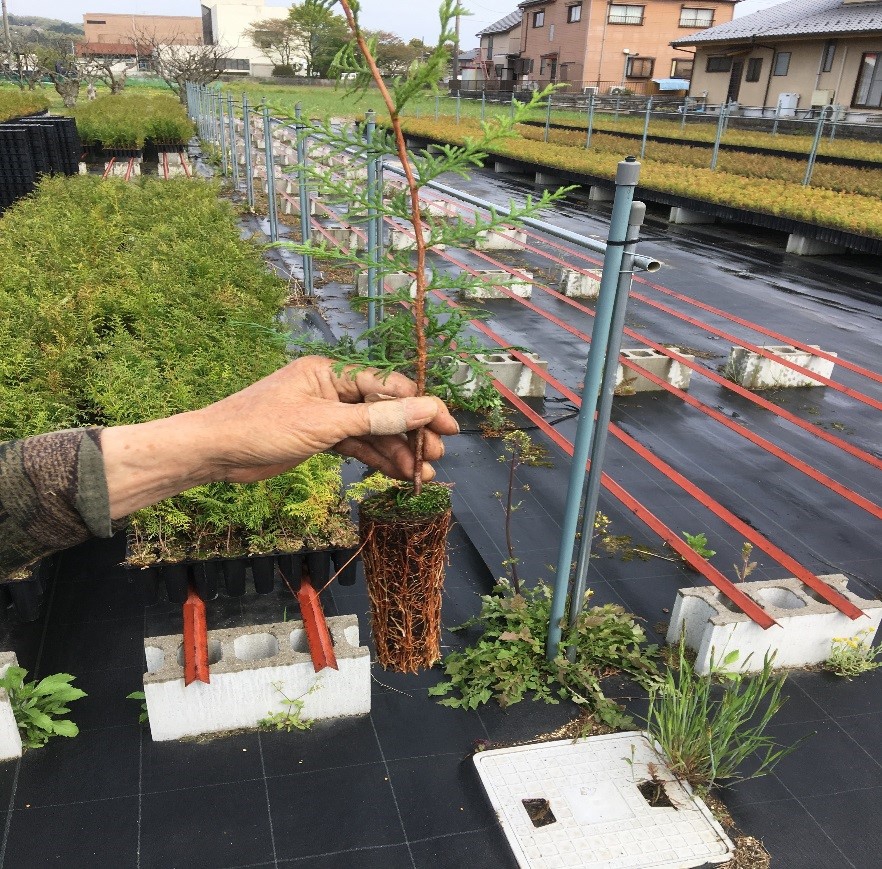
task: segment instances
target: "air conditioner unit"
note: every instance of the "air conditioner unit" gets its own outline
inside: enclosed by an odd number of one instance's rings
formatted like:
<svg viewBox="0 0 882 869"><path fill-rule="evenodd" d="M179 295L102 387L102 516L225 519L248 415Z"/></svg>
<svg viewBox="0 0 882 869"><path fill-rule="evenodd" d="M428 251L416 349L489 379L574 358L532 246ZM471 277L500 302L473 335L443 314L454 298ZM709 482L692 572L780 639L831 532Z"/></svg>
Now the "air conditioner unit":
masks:
<svg viewBox="0 0 882 869"><path fill-rule="evenodd" d="M504 54L494 54L492 58L493 65L500 65L507 66L508 55Z"/></svg>
<svg viewBox="0 0 882 869"><path fill-rule="evenodd" d="M813 107L825 106L831 104L833 99L833 92L830 90L814 90L811 96L810 105Z"/></svg>
<svg viewBox="0 0 882 869"><path fill-rule="evenodd" d="M597 86L587 86L582 89L583 95L588 96L597 96L599 89Z"/></svg>

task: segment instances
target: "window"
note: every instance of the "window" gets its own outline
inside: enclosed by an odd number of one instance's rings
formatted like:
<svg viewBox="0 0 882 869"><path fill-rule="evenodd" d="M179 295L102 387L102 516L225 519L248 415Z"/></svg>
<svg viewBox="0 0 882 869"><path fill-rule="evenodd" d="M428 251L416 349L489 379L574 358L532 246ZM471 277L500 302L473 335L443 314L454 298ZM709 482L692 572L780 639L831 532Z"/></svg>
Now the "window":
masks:
<svg viewBox="0 0 882 869"><path fill-rule="evenodd" d="M533 22L532 27L537 28L544 26L544 22L545 10L540 10L533 13Z"/></svg>
<svg viewBox="0 0 882 869"><path fill-rule="evenodd" d="M786 76L788 73L791 56L791 52L777 52L774 58L773 75L776 76Z"/></svg>
<svg viewBox="0 0 882 869"><path fill-rule="evenodd" d="M863 107L882 108L882 52L869 52L862 55L857 84L853 100L853 105Z"/></svg>
<svg viewBox="0 0 882 869"><path fill-rule="evenodd" d="M226 58L218 58L216 67L218 70L235 71L243 71L248 72L250 69L250 63L248 59Z"/></svg>
<svg viewBox="0 0 882 869"><path fill-rule="evenodd" d="M730 72L732 63L731 57L725 56L709 56L707 59L706 72L710 73L717 72Z"/></svg>
<svg viewBox="0 0 882 869"><path fill-rule="evenodd" d="M672 61L671 78L691 79L694 65L694 60L690 59L676 59Z"/></svg>
<svg viewBox="0 0 882 869"><path fill-rule="evenodd" d="M542 57L540 60L540 67L539 74L540 78L546 77L551 81L555 81L557 77L557 55L553 56Z"/></svg>
<svg viewBox="0 0 882 869"><path fill-rule="evenodd" d="M828 40L824 47L822 58L822 72L830 72L832 69L836 48L836 40Z"/></svg>
<svg viewBox="0 0 882 869"><path fill-rule="evenodd" d="M715 10L711 8L704 8L682 7L679 22L679 27L698 28L708 28L713 25L714 13Z"/></svg>
<svg viewBox="0 0 882 869"><path fill-rule="evenodd" d="M555 33L555 25L551 24L549 28L549 41L552 42L554 41Z"/></svg>
<svg viewBox="0 0 882 869"><path fill-rule="evenodd" d="M763 62L763 58L758 57L748 59L747 64L745 78L745 82L756 82L760 81Z"/></svg>
<svg viewBox="0 0 882 869"><path fill-rule="evenodd" d="M627 58L626 67L626 78L632 78L647 79L652 76L654 65L654 58L632 57Z"/></svg>
<svg viewBox="0 0 882 869"><path fill-rule="evenodd" d="M644 6L637 5L610 4L609 11L608 23L615 24L642 25L644 13Z"/></svg>
<svg viewBox="0 0 882 869"><path fill-rule="evenodd" d="M493 54L494 41L494 37L491 35L487 37L486 60L492 60Z"/></svg>
<svg viewBox="0 0 882 869"><path fill-rule="evenodd" d="M86 19L85 24L94 25L104 25L107 23L106 20Z"/></svg>
<svg viewBox="0 0 882 869"><path fill-rule="evenodd" d="M567 23L575 23L581 21L582 2L567 7Z"/></svg>

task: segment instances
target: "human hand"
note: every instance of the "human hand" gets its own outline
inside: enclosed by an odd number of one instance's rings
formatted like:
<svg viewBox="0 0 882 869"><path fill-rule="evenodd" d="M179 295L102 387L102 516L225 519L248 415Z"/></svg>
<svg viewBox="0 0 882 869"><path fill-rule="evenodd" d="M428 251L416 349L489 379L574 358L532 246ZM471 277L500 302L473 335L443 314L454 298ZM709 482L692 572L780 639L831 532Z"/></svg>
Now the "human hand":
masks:
<svg viewBox="0 0 882 869"><path fill-rule="evenodd" d="M236 482L251 482L279 474L320 452L330 450L355 458L394 478L409 479L413 477L414 463L411 432L425 425L423 479L430 480L436 475L430 463L445 454L441 436L457 434L460 428L441 400L431 396L415 397L417 387L410 379L395 372L383 380L371 369L353 374L354 368L335 375L332 361L316 355L300 358L245 389L198 412L206 432L217 438L212 478Z"/></svg>

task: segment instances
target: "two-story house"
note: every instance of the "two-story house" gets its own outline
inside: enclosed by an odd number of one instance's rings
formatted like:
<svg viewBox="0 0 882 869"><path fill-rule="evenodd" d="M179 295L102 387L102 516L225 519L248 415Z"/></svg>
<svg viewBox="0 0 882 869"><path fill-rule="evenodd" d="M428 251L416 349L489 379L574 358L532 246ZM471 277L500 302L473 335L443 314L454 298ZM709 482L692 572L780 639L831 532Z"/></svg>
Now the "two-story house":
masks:
<svg viewBox="0 0 882 869"><path fill-rule="evenodd" d="M518 5L522 13L520 55L523 64L522 81L541 87L551 82L568 84L573 91L593 87L603 94L622 91L649 94L669 86L668 80L688 80L692 72L693 53L673 48L671 41L732 19L735 0L601 0L525 0Z"/></svg>
<svg viewBox="0 0 882 869"><path fill-rule="evenodd" d="M695 51L695 69L690 94L704 96L711 104L734 100L747 107L745 114L779 115L785 117L815 115L825 105L834 105L837 119L862 120L882 114L882 2L859 2L855 0L791 0L699 33L678 39L675 44Z"/></svg>
<svg viewBox="0 0 882 869"><path fill-rule="evenodd" d="M495 22L477 34L480 40L480 56L482 72L482 85L489 90L513 91L522 79L525 69L520 57L521 43L521 27L523 15L521 8Z"/></svg>

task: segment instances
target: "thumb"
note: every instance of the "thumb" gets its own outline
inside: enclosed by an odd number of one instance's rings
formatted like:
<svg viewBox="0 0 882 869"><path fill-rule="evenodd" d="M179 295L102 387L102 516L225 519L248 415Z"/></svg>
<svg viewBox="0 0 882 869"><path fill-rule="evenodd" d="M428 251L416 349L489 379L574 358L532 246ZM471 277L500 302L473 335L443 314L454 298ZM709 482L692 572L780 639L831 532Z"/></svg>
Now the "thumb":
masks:
<svg viewBox="0 0 882 869"><path fill-rule="evenodd" d="M424 396L422 397L395 399L383 399L367 403L370 428L369 435L393 435L419 428L429 423L438 413L438 402L432 397Z"/></svg>

